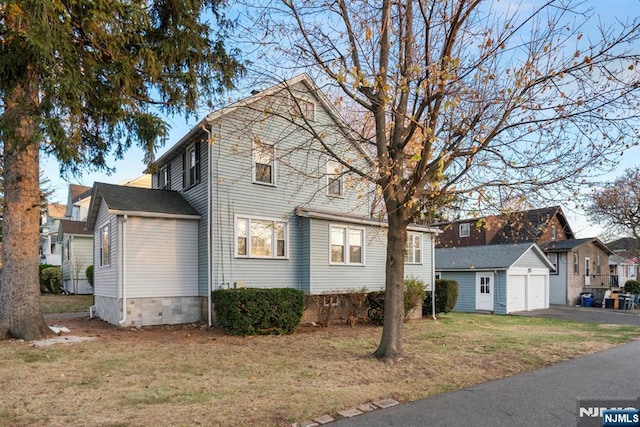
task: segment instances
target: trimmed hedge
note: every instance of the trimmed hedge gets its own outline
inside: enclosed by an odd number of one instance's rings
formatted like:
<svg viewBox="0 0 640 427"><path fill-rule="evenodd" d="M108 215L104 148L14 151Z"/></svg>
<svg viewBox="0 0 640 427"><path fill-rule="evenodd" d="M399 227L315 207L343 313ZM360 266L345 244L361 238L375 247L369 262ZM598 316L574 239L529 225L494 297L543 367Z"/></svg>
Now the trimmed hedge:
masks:
<svg viewBox="0 0 640 427"><path fill-rule="evenodd" d="M90 286L93 288L94 272L94 265L91 265L86 268L85 273L87 280Z"/></svg>
<svg viewBox="0 0 640 427"><path fill-rule="evenodd" d="M436 303L436 313L448 313L452 311L457 302L458 294L458 283L452 280L438 279L435 281ZM426 298L423 307L423 315L427 316L432 314L432 300L431 293L429 293Z"/></svg>
<svg viewBox="0 0 640 427"><path fill-rule="evenodd" d="M640 281L636 280L628 280L625 284L624 286L625 292L635 294L640 294Z"/></svg>
<svg viewBox="0 0 640 427"><path fill-rule="evenodd" d="M303 313L304 303L304 291L288 288L268 289L242 288L240 289L220 289L212 292L212 299L215 309L216 323L223 328L226 334L243 336L252 335L285 334L292 333L300 322Z"/></svg>

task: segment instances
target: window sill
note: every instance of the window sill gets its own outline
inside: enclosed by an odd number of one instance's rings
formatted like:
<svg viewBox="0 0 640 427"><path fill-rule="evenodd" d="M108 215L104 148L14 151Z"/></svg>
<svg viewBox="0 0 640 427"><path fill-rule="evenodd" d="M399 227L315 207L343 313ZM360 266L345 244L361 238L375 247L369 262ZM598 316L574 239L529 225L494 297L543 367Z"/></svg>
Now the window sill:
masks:
<svg viewBox="0 0 640 427"><path fill-rule="evenodd" d="M269 187L276 187L276 184L274 183L270 183L258 181L253 180L252 183L258 185Z"/></svg>

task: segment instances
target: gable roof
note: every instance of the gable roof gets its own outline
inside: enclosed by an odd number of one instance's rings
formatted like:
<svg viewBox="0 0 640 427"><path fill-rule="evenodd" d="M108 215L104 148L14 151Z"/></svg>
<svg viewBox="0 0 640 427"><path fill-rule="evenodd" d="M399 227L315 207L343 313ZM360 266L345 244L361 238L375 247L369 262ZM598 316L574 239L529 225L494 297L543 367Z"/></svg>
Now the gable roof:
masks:
<svg viewBox="0 0 640 427"><path fill-rule="evenodd" d="M64 218L65 216L66 209L66 205L61 204L57 203L49 203L46 208L48 217L53 219L56 218Z"/></svg>
<svg viewBox="0 0 640 427"><path fill-rule="evenodd" d="M575 248L584 244L588 243L592 243L610 255L614 253L604 243L597 238L592 237L590 238L586 238L566 240L555 241L546 243L541 245L541 249L545 252L570 252Z"/></svg>
<svg viewBox="0 0 640 427"><path fill-rule="evenodd" d="M474 270L505 270L513 266L526 252L533 251L547 267L553 268L552 264L536 244L532 243L519 243L517 244L512 244L481 246L474 246L451 248L439 248L435 250L435 271L451 271L455 270L459 271Z"/></svg>
<svg viewBox="0 0 640 427"><path fill-rule="evenodd" d="M490 220L503 221L503 225L489 244L498 244L518 242L532 242L536 241L541 237L543 232L549 227L552 220L556 217L561 224L562 230L558 230L558 232L564 231L568 240L575 237L560 206L549 207L516 212L490 217Z"/></svg>
<svg viewBox="0 0 640 427"><path fill-rule="evenodd" d="M93 235L92 231L85 228L86 222L84 221L75 221L67 219L61 219L60 222L58 231L59 235L59 240L61 240L64 234L77 236L84 235L92 236Z"/></svg>
<svg viewBox="0 0 640 427"><path fill-rule="evenodd" d="M93 188L91 202L87 219L87 229L93 229L101 202L104 201L110 214L149 217L156 217L194 219L199 219L200 215L179 193L174 191L123 186L103 183L95 183Z"/></svg>
<svg viewBox="0 0 640 427"><path fill-rule="evenodd" d="M69 192L72 203L85 198L91 195L92 187L79 185L75 184L69 184Z"/></svg>
<svg viewBox="0 0 640 427"><path fill-rule="evenodd" d="M308 74L304 73L293 78L275 85L265 90L253 92L251 96L244 98L216 111L212 112L203 119L166 152L153 162L153 165L161 165L165 163L188 144L192 142L197 135L206 133L205 129L217 120L221 120L227 115L242 108L248 107L260 100L267 97L272 96L283 90L288 90L295 85L302 84L308 88L310 93L317 97L319 101L343 132L349 136L354 134L354 132L334 106L315 83ZM371 163L370 154L365 152L359 144L354 144L355 148L364 155L365 159ZM152 171L152 167L145 169L145 173ZM353 142L354 138L347 137L347 141Z"/></svg>

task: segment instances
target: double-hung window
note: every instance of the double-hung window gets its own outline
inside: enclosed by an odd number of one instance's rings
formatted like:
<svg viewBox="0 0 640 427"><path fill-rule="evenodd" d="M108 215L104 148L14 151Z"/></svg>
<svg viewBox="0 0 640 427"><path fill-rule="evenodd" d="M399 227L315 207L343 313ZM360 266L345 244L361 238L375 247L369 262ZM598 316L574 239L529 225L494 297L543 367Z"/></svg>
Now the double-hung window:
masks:
<svg viewBox="0 0 640 427"><path fill-rule="evenodd" d="M275 149L274 145L259 141L254 141L253 168L253 181L256 183L275 185Z"/></svg>
<svg viewBox="0 0 640 427"><path fill-rule="evenodd" d="M410 264L422 264L422 235L414 233L409 233L405 250L405 263Z"/></svg>
<svg viewBox="0 0 640 427"><path fill-rule="evenodd" d="M470 235L470 223L463 223L459 224L459 237L469 237Z"/></svg>
<svg viewBox="0 0 640 427"><path fill-rule="evenodd" d="M200 158L198 144L193 144L188 147L183 156L183 186L185 189L193 186L198 183L200 176Z"/></svg>
<svg viewBox="0 0 640 427"><path fill-rule="evenodd" d="M168 164L161 168L159 173L158 176L158 188L163 189L170 189L171 185L170 184L170 165Z"/></svg>
<svg viewBox="0 0 640 427"><path fill-rule="evenodd" d="M575 275L579 275L579 255L578 253L574 253L573 256L574 274Z"/></svg>
<svg viewBox="0 0 640 427"><path fill-rule="evenodd" d="M279 258L283 259L288 257L287 232L287 223L282 221L244 217L236 217L236 257L259 258Z"/></svg>
<svg viewBox="0 0 640 427"><path fill-rule="evenodd" d="M294 97L294 104L292 107L292 115L295 117L301 117L309 121L315 121L315 104L311 101L302 98Z"/></svg>
<svg viewBox="0 0 640 427"><path fill-rule="evenodd" d="M365 261L364 256L364 238L365 234L364 229L341 226L330 226L330 264L359 265L364 265Z"/></svg>
<svg viewBox="0 0 640 427"><path fill-rule="evenodd" d="M101 245L100 266L110 266L110 249L111 245L110 238L110 225L108 224L103 226L100 233L101 237Z"/></svg>
<svg viewBox="0 0 640 427"><path fill-rule="evenodd" d="M344 190L342 170L340 163L334 160L329 160L327 163L327 191L328 195L335 196L344 196Z"/></svg>

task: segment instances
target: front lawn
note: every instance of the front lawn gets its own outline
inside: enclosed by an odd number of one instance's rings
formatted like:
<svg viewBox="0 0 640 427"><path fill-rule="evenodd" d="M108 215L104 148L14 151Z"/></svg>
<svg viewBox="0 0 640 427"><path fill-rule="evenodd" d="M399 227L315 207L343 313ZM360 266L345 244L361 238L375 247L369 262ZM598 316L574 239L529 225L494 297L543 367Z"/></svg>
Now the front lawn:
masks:
<svg viewBox="0 0 640 427"><path fill-rule="evenodd" d="M370 357L380 338L381 328L371 326L315 328L301 327L296 334L285 336L236 337L224 336L219 329L209 330L195 326L119 329L98 320L74 319L72 334L96 336L97 341L38 348L21 341L0 341L0 381L3 385L3 398L0 402L0 419L7 425L64 425L155 426L160 425L283 426L317 417L378 399L391 398L404 402L515 374L611 347L640 337L640 328L521 317L450 313L437 322L425 319L407 324L405 330L405 358L396 364L383 364Z"/></svg>
<svg viewBox="0 0 640 427"><path fill-rule="evenodd" d="M93 304L93 295L70 295L48 294L41 294L41 306L43 313L47 314L52 313L61 313L89 311L89 307Z"/></svg>

